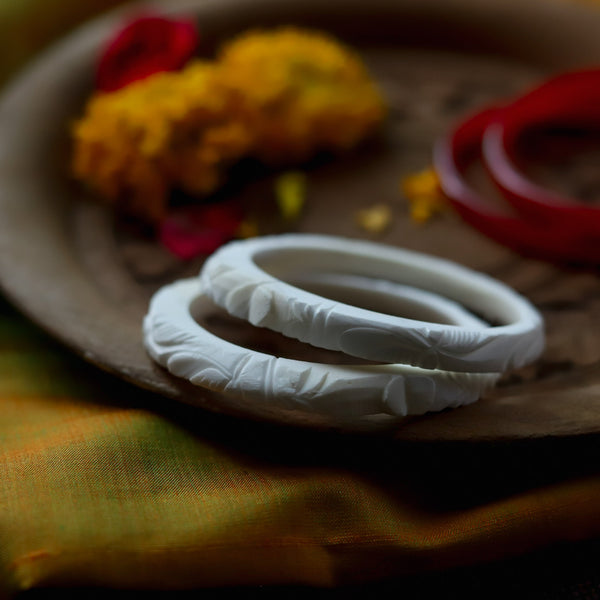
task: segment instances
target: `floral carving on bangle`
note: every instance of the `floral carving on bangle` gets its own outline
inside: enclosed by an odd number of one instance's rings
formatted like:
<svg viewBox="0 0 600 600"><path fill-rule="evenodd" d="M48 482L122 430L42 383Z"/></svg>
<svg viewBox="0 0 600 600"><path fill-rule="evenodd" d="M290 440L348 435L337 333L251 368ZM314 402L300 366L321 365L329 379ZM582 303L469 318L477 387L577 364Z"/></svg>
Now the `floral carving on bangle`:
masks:
<svg viewBox="0 0 600 600"><path fill-rule="evenodd" d="M497 374L465 373L421 369L403 365L334 365L294 360L253 351L233 344L210 333L191 316L190 303L196 304L194 314L201 320L203 311L202 302L206 292L198 278L177 281L160 289L153 297L143 325L145 347L153 359L175 376L187 379L194 384L242 400L246 406L256 403L282 408L347 418L387 415L395 418L428 412L474 402L499 379Z"/></svg>
<svg viewBox="0 0 600 600"><path fill-rule="evenodd" d="M343 352L364 359L392 363L407 363L430 369L437 368L455 371L494 372L525 365L539 356L544 346L543 323L540 315L528 301L498 281L445 260L382 245L321 235L285 234L235 242L221 248L204 263L200 276L207 295L233 315L315 346ZM341 272L356 259L360 259L360 266L352 265L353 274L384 276L386 269L394 279L402 271L402 280L392 279L396 283L428 282L428 290L437 293L452 293L451 299L475 311L486 305L488 318L499 320L498 326L483 328L478 326L465 328L379 313L314 294L285 282L286 269L281 264L268 267L269 261L283 250L292 269L302 267L319 273L323 269ZM307 257L318 252L321 258L313 264Z"/></svg>

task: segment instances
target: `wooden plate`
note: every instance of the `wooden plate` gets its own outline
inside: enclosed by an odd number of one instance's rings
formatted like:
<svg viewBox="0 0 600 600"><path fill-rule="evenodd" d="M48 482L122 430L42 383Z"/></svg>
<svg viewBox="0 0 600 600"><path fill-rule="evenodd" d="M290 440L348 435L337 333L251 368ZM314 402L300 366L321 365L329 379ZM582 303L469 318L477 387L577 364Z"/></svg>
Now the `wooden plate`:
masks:
<svg viewBox="0 0 600 600"><path fill-rule="evenodd" d="M444 256L496 276L529 297L545 315L548 341L546 353L533 367L507 375L496 390L471 407L393 422L374 420L337 420L241 402L191 386L170 376L147 357L141 343L140 325L151 293L167 281L197 273L202 261L179 263L154 244L127 234L104 208L90 200L68 177L68 123L79 113L91 86L92 67L98 46L121 20L117 12L80 30L40 58L6 93L0 107L0 279L5 294L28 316L89 361L143 388L213 411L283 424L350 431L385 431L405 441L502 440L587 434L600 431L600 283L595 274L569 273L539 262L523 259L477 234L450 213L422 227L412 223L398 185L402 175L428 166L432 143L457 117L485 102L519 91L550 72L600 62L600 11L563 1L477 0L405 0L335 1L200 0L168 4L170 11L194 12L198 17L206 52L228 36L252 26L294 23L329 30L360 49L391 105L391 116L383 139L346 158L310 168L307 209L295 229L364 238L370 236L355 226L355 211L380 202L392 207L392 226L377 240ZM228 338L285 355L327 361L340 358L268 333L250 331L217 314L209 325ZM272 183L268 176L233 190L258 211L264 233L286 229L273 215Z"/></svg>

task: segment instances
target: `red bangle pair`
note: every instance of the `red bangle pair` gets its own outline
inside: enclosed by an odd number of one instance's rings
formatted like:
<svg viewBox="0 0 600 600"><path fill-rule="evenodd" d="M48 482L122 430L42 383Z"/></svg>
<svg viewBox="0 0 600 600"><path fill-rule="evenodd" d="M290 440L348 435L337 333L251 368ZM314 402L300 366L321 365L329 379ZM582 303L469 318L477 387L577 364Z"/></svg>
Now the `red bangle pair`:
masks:
<svg viewBox="0 0 600 600"><path fill-rule="evenodd" d="M527 133L547 127L563 126L600 131L600 70L588 70L564 74L548 81L507 106L484 110L463 122L448 136L437 143L434 152L434 167L439 178L442 190L463 219L491 238L525 255L555 262L594 265L600 264L600 209L560 195L528 179L516 165L519 145ZM488 202L466 181L465 169L478 158L482 158L490 177L516 211L509 216L490 207Z"/></svg>

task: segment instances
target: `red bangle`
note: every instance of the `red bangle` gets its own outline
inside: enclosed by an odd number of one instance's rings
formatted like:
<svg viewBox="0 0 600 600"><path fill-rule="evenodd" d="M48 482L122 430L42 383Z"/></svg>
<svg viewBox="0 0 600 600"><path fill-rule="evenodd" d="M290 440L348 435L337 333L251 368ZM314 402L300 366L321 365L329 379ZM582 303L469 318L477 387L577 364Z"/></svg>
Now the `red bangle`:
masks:
<svg viewBox="0 0 600 600"><path fill-rule="evenodd" d="M481 156L481 145L483 133L493 119L499 115L499 109L490 109L479 113L466 120L445 138L439 140L434 148L433 161L434 168L438 176L443 193L465 221L492 239L524 255L558 263L575 263L579 265L593 265L600 264L600 229L593 231L587 230L584 235L577 228L565 227L559 222L547 223L524 217L507 216L490 207L483 197L465 180L464 172L468 165Z"/></svg>
<svg viewBox="0 0 600 600"><path fill-rule="evenodd" d="M483 134L482 147L483 158L490 176L511 204L521 213L542 222L557 223L576 231L581 235L593 235L600 227L600 210L596 207L584 205L573 198L566 197L532 181L517 166L518 147L525 134L539 128L559 125L596 130L600 130L600 69L568 73L551 79L498 112L490 121Z"/></svg>

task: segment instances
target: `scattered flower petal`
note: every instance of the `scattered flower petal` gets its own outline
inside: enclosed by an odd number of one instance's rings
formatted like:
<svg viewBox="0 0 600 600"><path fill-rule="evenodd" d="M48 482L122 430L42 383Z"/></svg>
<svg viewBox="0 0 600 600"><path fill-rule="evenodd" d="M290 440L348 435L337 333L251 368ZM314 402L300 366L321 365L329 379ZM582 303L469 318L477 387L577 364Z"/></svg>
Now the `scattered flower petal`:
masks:
<svg viewBox="0 0 600 600"><path fill-rule="evenodd" d="M387 229L391 224L392 218L392 212L389 206L384 204L377 204L365 209L358 211L356 215L356 221L359 226L370 233L381 233Z"/></svg>
<svg viewBox="0 0 600 600"><path fill-rule="evenodd" d="M198 43L198 33L192 20L176 20L153 14L146 14L128 23L109 43L99 62L97 73L96 88L101 91L106 92L118 90L132 82L141 79L158 72L178 70L189 60L195 51Z"/></svg>
<svg viewBox="0 0 600 600"><path fill-rule="evenodd" d="M185 208L172 212L160 225L158 235L160 242L170 251L178 257L185 260L193 258L199 255L209 254L225 243L236 237L243 217L242 212L239 206L230 204L213 204Z"/></svg>
<svg viewBox="0 0 600 600"><path fill-rule="evenodd" d="M306 175L300 172L293 171L285 173L277 178L275 182L275 192L279 209L282 216L285 220L292 221L299 217L305 203L306 191Z"/></svg>
<svg viewBox="0 0 600 600"><path fill-rule="evenodd" d="M409 201L411 218L418 223L424 223L428 221L437 214L443 211L447 208L447 203L441 191L437 175L433 169L427 169L405 177L401 182L401 190L403 194Z"/></svg>

